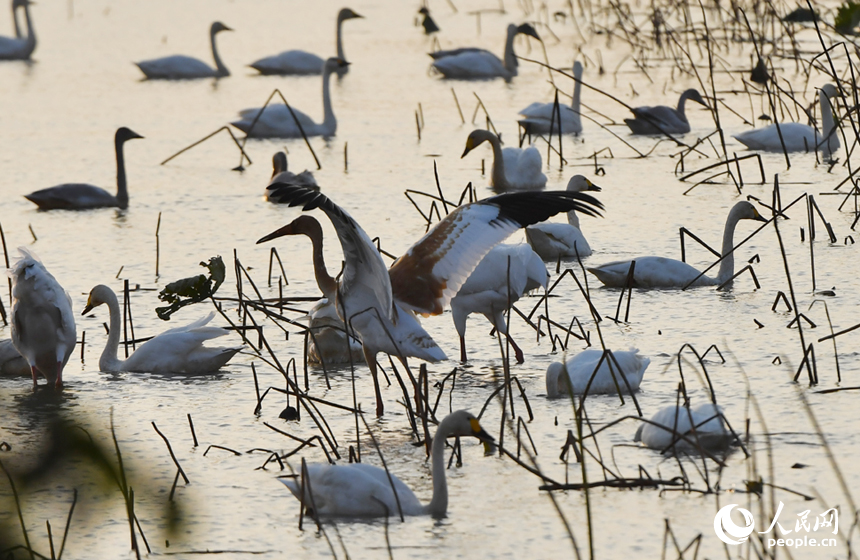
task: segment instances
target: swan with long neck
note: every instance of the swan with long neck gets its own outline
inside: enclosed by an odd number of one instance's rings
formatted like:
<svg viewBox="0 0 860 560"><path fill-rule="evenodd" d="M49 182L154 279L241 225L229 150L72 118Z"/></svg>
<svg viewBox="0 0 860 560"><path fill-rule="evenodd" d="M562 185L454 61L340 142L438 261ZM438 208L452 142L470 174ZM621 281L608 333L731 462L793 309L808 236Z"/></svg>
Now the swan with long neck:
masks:
<svg viewBox="0 0 860 560"><path fill-rule="evenodd" d="M12 5L12 10L15 32L15 37L8 37L0 36L0 60L29 60L36 47L36 36L34 31L29 8L32 3L28 0L13 0ZM21 32L16 13L17 8L23 8L25 16L26 27L27 33L25 37Z"/></svg>
<svg viewBox="0 0 860 560"><path fill-rule="evenodd" d="M583 193L560 192L508 193L458 207L439 222L388 269L376 246L367 234L351 216L322 193L305 187L277 183L269 186L273 196L305 210L320 208L331 220L342 246L345 262L340 281L334 281L327 272L317 279L325 296L334 295L338 314L361 338L365 357L374 380L377 400L377 414L382 414L383 408L377 377L376 356L380 351L398 357L407 368L407 356L434 362L445 359L445 354L410 312L438 315L455 295L487 252L518 229L546 219L560 212L575 209L590 215L599 215L600 202ZM296 235L292 223L259 239L259 244L285 235ZM315 257L315 273L325 271L324 264Z"/></svg>
<svg viewBox="0 0 860 560"><path fill-rule="evenodd" d="M547 180L546 176L542 171L542 161L539 151L533 146L523 149L510 147L502 149L499 137L488 130L478 129L472 132L467 139L466 146L461 158L465 156L476 147L484 142L489 142L493 152L493 163L491 173L491 186L497 191L520 190L539 190L545 187Z"/></svg>
<svg viewBox="0 0 860 560"><path fill-rule="evenodd" d="M339 69L344 67L350 63L338 58L332 57L326 61L323 68L322 93L324 116L322 123L317 123L306 114L294 108L291 113L289 108L283 104L269 104L264 109L258 108L245 109L239 112L240 120L230 123L251 138L301 138L303 130L306 137L316 136L331 137L335 135L337 127L337 121L332 107L330 91L330 76ZM301 124L300 128L297 122Z"/></svg>
<svg viewBox="0 0 860 560"><path fill-rule="evenodd" d="M507 33L504 54L504 61L500 60L496 55L484 49L474 48L463 48L439 51L429 54L434 60L431 66L448 79L474 80L490 79L500 77L509 82L518 72L518 64L514 49L514 40L517 34L523 34L541 40L534 28L529 24L516 25L510 24L507 29Z"/></svg>
<svg viewBox="0 0 860 560"><path fill-rule="evenodd" d="M481 426L477 418L465 410L459 410L448 415L440 423L433 439L431 454L431 467L433 490L431 501L423 506L411 489L397 477L378 467L361 463L353 463L344 465L314 464L307 465L307 474L310 480L303 484L300 479L277 479L285 484L296 498L302 500L302 485L305 490L304 503L315 515L327 518L353 518L398 517L402 511L403 516L430 515L435 518L444 518L447 513L449 497L446 477L445 442L448 437L474 437L488 443L495 441Z"/></svg>
<svg viewBox="0 0 860 560"><path fill-rule="evenodd" d="M540 223L526 228L526 238L528 243L532 248L544 261L555 261L560 258L577 257L586 257L592 255L592 250L580 229L580 223L575 211L569 211L567 215L568 223ZM599 191L602 189L595 185L588 179L582 175L575 175L568 181L567 190L574 192Z"/></svg>
<svg viewBox="0 0 860 560"><path fill-rule="evenodd" d="M838 94L837 88L832 84L825 84L818 93L821 113L822 134L820 134L810 125L799 123L772 124L762 128L743 132L732 136L749 149L756 150L782 152L784 147L786 152L809 152L817 149L822 151L826 157L830 157L840 146L840 142L837 132L831 104Z"/></svg>
<svg viewBox="0 0 860 560"><path fill-rule="evenodd" d="M575 82L571 105L567 106L560 104L558 114L555 114L555 103L547 103L535 102L519 112L524 118L517 121L528 134L546 134L551 132L555 134L579 134L583 131L580 113L580 102L583 68L581 62L575 61L573 68L573 74Z"/></svg>
<svg viewBox="0 0 860 560"><path fill-rule="evenodd" d="M175 373L195 374L215 372L225 365L242 347L208 347L202 345L205 341L227 335L229 331L220 327L206 326L214 316L214 311L205 317L187 325L167 330L142 344L125 360L120 360L117 356L122 319L117 296L112 289L104 285L97 285L91 290L83 315L100 305L105 304L109 308L110 324L107 343L99 360L99 369L104 372Z"/></svg>
<svg viewBox="0 0 860 560"><path fill-rule="evenodd" d="M690 125L685 113L685 104L688 99L698 103L706 108L708 107L698 90L692 88L683 92L680 97L676 108L665 106L644 106L631 109L635 117L631 119L624 119L633 134L648 135L655 135L667 133L672 134L682 134L690 131Z"/></svg>
<svg viewBox="0 0 860 560"><path fill-rule="evenodd" d="M617 394L619 388L623 394L638 391L645 372L650 363L650 359L639 354L637 348L626 351L611 351L614 361L608 354L604 359L604 351L597 349L587 349L564 362L552 362L546 372L546 381L547 397L554 398L570 395L572 389L573 394Z"/></svg>
<svg viewBox="0 0 860 560"><path fill-rule="evenodd" d="M306 170L298 174L296 174L288 170L287 154L283 151L278 151L273 156L273 171L270 183L283 182L305 186L311 188L320 189L311 171ZM269 202L278 203L277 198L269 197L269 191L267 190L265 196Z"/></svg>
<svg viewBox="0 0 860 560"><path fill-rule="evenodd" d="M711 277L701 274L699 270L682 261L661 257L641 257L636 259L632 286L638 288L681 288L689 286L704 286L721 285L729 281L734 273L733 235L737 224L741 219L749 219L762 222L766 222L753 205L746 201L740 201L729 211L724 230L721 254L722 258L717 277ZM632 260L613 262L589 269L604 285L612 287L626 287L628 283L628 273Z"/></svg>
<svg viewBox="0 0 860 560"><path fill-rule="evenodd" d="M223 63L219 55L216 44L216 34L222 31L232 31L232 29L217 21L211 24L210 33L210 41L212 54L215 65L215 69L198 59L183 55L176 55L138 62L135 63L148 79L178 79L219 78L229 76L230 72Z"/></svg>
<svg viewBox="0 0 860 560"><path fill-rule="evenodd" d="M144 137L125 127L120 127L115 134L115 150L117 173L117 191L115 196L101 188L90 184L74 183L63 184L36 191L24 196L29 200L37 205L41 210L62 209L78 210L109 207L127 208L129 200L123 150L124 143L129 140Z"/></svg>
<svg viewBox="0 0 860 560"><path fill-rule="evenodd" d="M314 54L299 50L291 50L255 61L248 65L264 75L320 75L323 71L324 59ZM338 12L336 27L336 42L337 58L347 61L344 51L342 36L342 23L350 19L363 18L363 16L348 8L343 8ZM348 72L348 65L336 69L339 76Z"/></svg>

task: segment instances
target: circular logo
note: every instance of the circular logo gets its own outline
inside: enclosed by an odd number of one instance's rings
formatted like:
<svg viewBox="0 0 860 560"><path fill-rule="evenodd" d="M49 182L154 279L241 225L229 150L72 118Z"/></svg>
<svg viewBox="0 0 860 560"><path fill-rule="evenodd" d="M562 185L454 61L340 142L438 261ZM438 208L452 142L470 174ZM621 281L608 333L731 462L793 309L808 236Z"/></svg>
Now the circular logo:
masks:
<svg viewBox="0 0 860 560"><path fill-rule="evenodd" d="M735 524L731 518L731 512L733 508L737 507L737 504L729 504L718 511L714 519L714 529L718 538L724 542L731 545L738 545L746 541L754 529L754 520L751 512L743 508L738 507L737 511L743 516L746 525L742 527Z"/></svg>

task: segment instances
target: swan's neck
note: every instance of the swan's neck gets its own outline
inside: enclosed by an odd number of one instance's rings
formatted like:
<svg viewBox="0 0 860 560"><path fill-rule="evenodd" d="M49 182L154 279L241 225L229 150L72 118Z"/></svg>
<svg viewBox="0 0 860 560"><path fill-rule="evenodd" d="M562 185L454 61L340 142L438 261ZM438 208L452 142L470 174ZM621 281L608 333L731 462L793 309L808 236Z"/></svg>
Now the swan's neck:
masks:
<svg viewBox="0 0 860 560"><path fill-rule="evenodd" d="M129 199L127 188L127 183L124 162L123 140L117 138L115 141L115 146L117 170L117 192L116 197L120 208L127 208Z"/></svg>
<svg viewBox="0 0 860 560"><path fill-rule="evenodd" d="M332 72L330 70L326 70L323 76L323 84L322 88L324 115L323 127L325 128L327 135L332 135L336 132L337 122L333 111L330 94L330 77Z"/></svg>
<svg viewBox="0 0 860 560"><path fill-rule="evenodd" d="M212 54L216 67L216 73L218 77L222 77L229 76L230 72L223 63L219 55L216 44L216 32L212 32L210 37Z"/></svg>
<svg viewBox="0 0 860 560"><path fill-rule="evenodd" d="M717 279L719 284L723 284L731 278L734 272L734 264L733 239L735 229L740 218L734 211L730 212L725 225L721 254L723 258L721 262Z"/></svg>
<svg viewBox="0 0 860 560"><path fill-rule="evenodd" d="M822 89L819 94L819 98L822 117L823 138L826 143L823 143L823 151L829 155L838 148L839 144L838 137L835 131L835 122L831 106L831 102L826 93Z"/></svg>
<svg viewBox="0 0 860 560"><path fill-rule="evenodd" d="M508 30L504 53L504 64L505 68L510 75L511 76L516 76L518 63L514 51L514 41L517 32L515 27L511 26Z"/></svg>
<svg viewBox="0 0 860 560"><path fill-rule="evenodd" d="M494 159L491 174L492 185L497 189L506 189L510 188L505 172L504 160L502 152L501 142L497 136L493 134L489 134L487 138L492 147Z"/></svg>
<svg viewBox="0 0 860 560"><path fill-rule="evenodd" d="M13 20L15 35L16 39L21 39L22 37L21 31L19 23L17 16L17 8L14 2L12 4L12 12Z"/></svg>
<svg viewBox="0 0 860 560"><path fill-rule="evenodd" d="M117 356L121 326L121 321L119 305L116 295L112 291L106 297L107 301L105 302L109 309L110 323L108 338L106 345L99 361L99 366L102 371L118 371L122 368L123 361L119 360Z"/></svg>
<svg viewBox="0 0 860 560"><path fill-rule="evenodd" d="M568 224L578 229L582 229L580 227L580 222L578 216L574 210L567 212Z"/></svg>
<svg viewBox="0 0 860 560"><path fill-rule="evenodd" d="M324 259L323 252L323 243L321 231L317 234L312 234L308 233L308 236L311 240L313 248L313 264L315 277L319 287L325 297L331 302L336 302L337 287L337 283L335 279L328 274Z"/></svg>
<svg viewBox="0 0 860 560"><path fill-rule="evenodd" d="M678 105L676 110L679 115L682 119L682 120L686 120L685 111L685 104L688 97L688 93L686 90L679 99Z"/></svg>
<svg viewBox="0 0 860 560"><path fill-rule="evenodd" d="M575 85L571 104L571 108L576 116L578 116L580 111L581 80L581 79L581 72L575 75Z"/></svg>
<svg viewBox="0 0 860 560"><path fill-rule="evenodd" d="M445 516L447 511L448 501L448 496L447 483L445 471L445 450L446 440L451 432L451 427L448 421L453 419L449 416L444 419L440 424L433 439L431 454L431 467L433 487L433 494L430 503L424 508L426 513L436 518Z"/></svg>
<svg viewBox="0 0 860 560"><path fill-rule="evenodd" d="M27 41L26 41L28 52L28 56L32 53L35 48L36 43L36 39L29 10L29 3L23 5L27 30ZM17 18L16 23L17 25Z"/></svg>
<svg viewBox="0 0 860 560"><path fill-rule="evenodd" d="M336 45L337 55L340 59L345 61L347 60L343 49L342 40L342 25L344 20L338 16L336 27Z"/></svg>

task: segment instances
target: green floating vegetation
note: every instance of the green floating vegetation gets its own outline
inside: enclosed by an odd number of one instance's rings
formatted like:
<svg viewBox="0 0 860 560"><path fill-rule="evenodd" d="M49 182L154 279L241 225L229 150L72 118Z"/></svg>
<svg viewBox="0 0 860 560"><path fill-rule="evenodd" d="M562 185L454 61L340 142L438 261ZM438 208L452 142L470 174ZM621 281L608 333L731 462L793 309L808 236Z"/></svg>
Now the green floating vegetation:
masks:
<svg viewBox="0 0 860 560"><path fill-rule="evenodd" d="M855 29L860 22L860 4L853 2L850 0L841 5L837 10L837 14L834 22L834 26L837 31L844 34L853 34Z"/></svg>
<svg viewBox="0 0 860 560"><path fill-rule="evenodd" d="M200 302L212 296L224 281L226 273L225 266L220 256L216 256L209 259L208 263L200 261L199 265L209 270L209 275L201 274L191 277L181 279L168 284L159 294L158 298L170 305L156 308L156 313L160 319L167 321L173 313L185 306Z"/></svg>

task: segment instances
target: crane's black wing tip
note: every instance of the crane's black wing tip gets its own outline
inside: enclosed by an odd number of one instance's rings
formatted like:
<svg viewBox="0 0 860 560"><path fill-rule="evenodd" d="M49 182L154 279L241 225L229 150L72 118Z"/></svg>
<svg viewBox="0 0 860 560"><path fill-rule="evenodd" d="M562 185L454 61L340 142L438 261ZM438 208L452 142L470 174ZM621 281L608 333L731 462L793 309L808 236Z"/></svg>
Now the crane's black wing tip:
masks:
<svg viewBox="0 0 860 560"><path fill-rule="evenodd" d="M599 200L588 194L580 192L560 191L543 191L539 192L519 192L505 193L477 202L499 206L499 219L513 221L523 227L541 222L556 214L573 210L592 217L600 217L604 206Z"/></svg>

